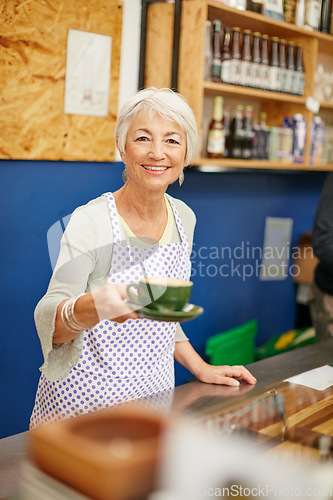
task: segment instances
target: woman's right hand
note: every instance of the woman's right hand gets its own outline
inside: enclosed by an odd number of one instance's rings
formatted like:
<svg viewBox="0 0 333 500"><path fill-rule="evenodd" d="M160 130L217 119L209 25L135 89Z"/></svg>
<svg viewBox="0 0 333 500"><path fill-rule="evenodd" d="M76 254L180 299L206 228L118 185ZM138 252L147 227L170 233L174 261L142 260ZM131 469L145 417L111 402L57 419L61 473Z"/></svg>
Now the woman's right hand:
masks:
<svg viewBox="0 0 333 500"><path fill-rule="evenodd" d="M130 308L126 302L127 296L126 289L126 285L111 284L107 284L99 289L84 294L78 298L75 304L75 319L82 325L86 325L86 328L91 328L103 320L109 320L121 323L129 319L134 319L138 318L138 314ZM75 339L81 332L69 330L62 320L62 316L61 311L66 301L62 301L58 306L55 324L55 328L53 334L53 344L65 343Z"/></svg>
<svg viewBox="0 0 333 500"><path fill-rule="evenodd" d="M126 290L128 286L119 284L106 284L100 289L92 291L91 293L96 311L98 322L102 320L109 320L121 323L129 319L134 319L138 318L138 314L130 308L126 302L128 298Z"/></svg>

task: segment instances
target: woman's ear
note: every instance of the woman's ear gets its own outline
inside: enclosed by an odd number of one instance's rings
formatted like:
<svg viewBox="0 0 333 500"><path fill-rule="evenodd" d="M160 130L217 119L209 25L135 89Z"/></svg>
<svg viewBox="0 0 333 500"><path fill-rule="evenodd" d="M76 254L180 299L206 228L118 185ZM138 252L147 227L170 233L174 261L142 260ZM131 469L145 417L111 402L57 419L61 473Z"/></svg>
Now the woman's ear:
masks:
<svg viewBox="0 0 333 500"><path fill-rule="evenodd" d="M118 142L119 142L118 140L118 136L116 139L116 146L120 155L121 159L126 166L126 154L121 152L119 149Z"/></svg>

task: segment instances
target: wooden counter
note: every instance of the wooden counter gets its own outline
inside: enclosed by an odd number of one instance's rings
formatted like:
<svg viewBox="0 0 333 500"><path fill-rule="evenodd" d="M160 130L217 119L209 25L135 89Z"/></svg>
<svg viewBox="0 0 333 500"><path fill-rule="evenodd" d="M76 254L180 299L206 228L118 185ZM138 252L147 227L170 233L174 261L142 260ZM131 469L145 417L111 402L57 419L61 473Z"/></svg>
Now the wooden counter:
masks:
<svg viewBox="0 0 333 500"><path fill-rule="evenodd" d="M262 399L267 397L267 392L276 389L279 395L283 399L287 425L287 440L274 445L274 449L291 450L297 448L297 455L303 454L315 457L319 455L312 445L321 434L333 435L333 386L320 392L308 388L287 383L283 380L299 373L324 365L333 363L333 338L331 340L316 344L253 363L248 367L258 381L254 387L244 384L237 388L207 384L195 381L168 391L172 409L191 414L202 421L220 425L240 410L248 407L253 409ZM27 455L27 440L29 433L27 432L0 440L0 499L8 498L15 490L19 480L20 465ZM257 433L264 439L275 439L281 432L282 415L277 413L270 420L259 418L248 425L248 431ZM160 403L161 398L156 395L149 398L149 404ZM300 446L301 441L307 446Z"/></svg>

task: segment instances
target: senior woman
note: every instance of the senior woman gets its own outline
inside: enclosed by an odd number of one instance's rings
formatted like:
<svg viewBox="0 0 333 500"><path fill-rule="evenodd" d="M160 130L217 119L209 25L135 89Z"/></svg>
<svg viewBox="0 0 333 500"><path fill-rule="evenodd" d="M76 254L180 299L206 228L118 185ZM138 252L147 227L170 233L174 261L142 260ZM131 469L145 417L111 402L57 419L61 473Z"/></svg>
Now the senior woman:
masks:
<svg viewBox="0 0 333 500"><path fill-rule="evenodd" d="M196 125L192 111L182 96L168 89L151 88L140 91L122 107L118 116L115 132L116 143L125 167L123 174L124 185L114 193L108 192L74 211L62 239L58 261L46 294L36 306L35 320L43 351L44 361L31 420L31 428L50 422L153 394L174 387L174 358L188 369L202 382L238 386L240 378L251 384L255 383L254 377L242 366L210 366L193 349L178 323L141 319L126 303L126 285L145 276L190 279L190 256L196 216L188 206L166 194L168 186L178 180L181 185L184 178L184 169L196 155L198 140Z"/></svg>

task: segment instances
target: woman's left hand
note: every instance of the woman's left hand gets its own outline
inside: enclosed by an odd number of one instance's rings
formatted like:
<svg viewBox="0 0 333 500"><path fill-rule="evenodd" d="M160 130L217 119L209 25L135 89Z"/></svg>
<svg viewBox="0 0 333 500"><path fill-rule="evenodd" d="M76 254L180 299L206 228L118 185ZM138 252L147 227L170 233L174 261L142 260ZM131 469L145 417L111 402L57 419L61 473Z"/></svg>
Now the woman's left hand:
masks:
<svg viewBox="0 0 333 500"><path fill-rule="evenodd" d="M255 377L243 366L216 366L206 363L191 345L189 341L181 341L176 343L174 355L175 359L188 369L196 378L202 382L216 384L238 387L240 384L240 379L252 385L256 383Z"/></svg>
<svg viewBox="0 0 333 500"><path fill-rule="evenodd" d="M243 366L238 365L234 366L215 366L204 363L200 368L197 374L197 378L201 381L206 383L221 384L231 386L240 386L240 380L243 380L248 383L252 385L256 383L256 378Z"/></svg>

